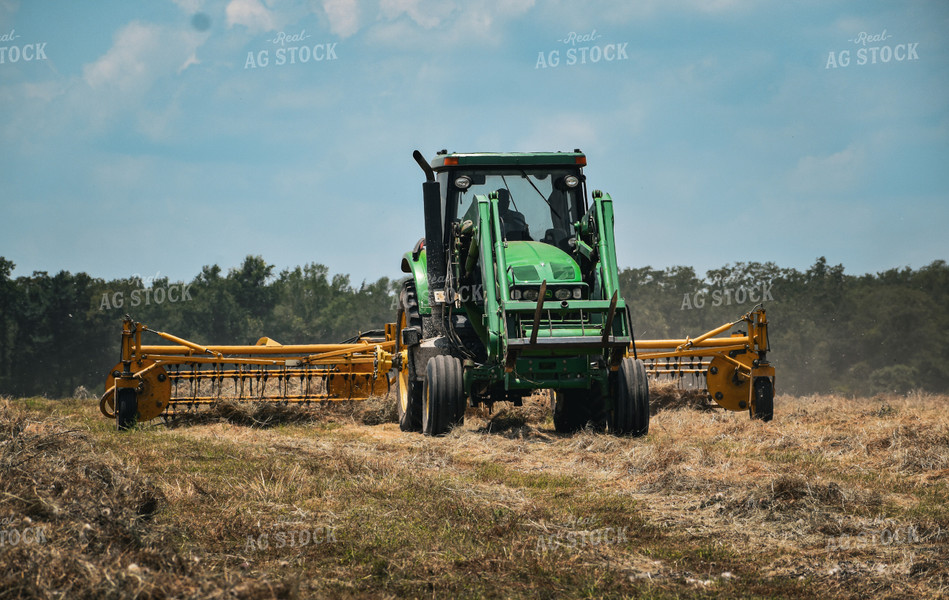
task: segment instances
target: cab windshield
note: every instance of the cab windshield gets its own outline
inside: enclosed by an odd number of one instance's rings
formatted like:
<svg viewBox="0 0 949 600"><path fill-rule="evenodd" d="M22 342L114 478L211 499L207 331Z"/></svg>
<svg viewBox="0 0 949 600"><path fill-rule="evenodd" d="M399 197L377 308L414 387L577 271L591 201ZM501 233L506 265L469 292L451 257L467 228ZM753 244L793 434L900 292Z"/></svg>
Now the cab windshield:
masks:
<svg viewBox="0 0 949 600"><path fill-rule="evenodd" d="M498 192L502 234L508 241L540 241L560 246L572 235L571 224L578 221L581 217L580 186L577 171L568 169L535 171L514 169L507 170L467 172L459 169L450 175L450 191L448 199L449 218L476 221L477 206L474 202L475 196ZM569 187L567 177L572 175L574 187ZM460 188L467 184L467 189Z"/></svg>

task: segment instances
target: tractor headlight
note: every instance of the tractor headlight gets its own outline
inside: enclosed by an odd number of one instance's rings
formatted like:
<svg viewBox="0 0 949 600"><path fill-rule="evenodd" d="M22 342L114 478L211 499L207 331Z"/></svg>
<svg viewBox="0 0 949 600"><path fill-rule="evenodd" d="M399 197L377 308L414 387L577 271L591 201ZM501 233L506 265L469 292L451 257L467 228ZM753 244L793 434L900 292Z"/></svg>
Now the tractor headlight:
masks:
<svg viewBox="0 0 949 600"><path fill-rule="evenodd" d="M564 177L564 185L568 188L575 188L579 183L579 177L572 175L568 175Z"/></svg>
<svg viewBox="0 0 949 600"><path fill-rule="evenodd" d="M571 298L572 294L571 290L568 288L559 288L554 291L554 297L558 300L566 300Z"/></svg>
<svg viewBox="0 0 949 600"><path fill-rule="evenodd" d="M454 182L455 187L461 190L467 190L471 186L472 182L471 178L467 176L461 176L456 178Z"/></svg>
<svg viewBox="0 0 949 600"><path fill-rule="evenodd" d="M512 300L517 301L521 300L522 294L521 290L515 289L513 291L512 289L510 295Z"/></svg>
<svg viewBox="0 0 949 600"><path fill-rule="evenodd" d="M528 301L537 301L539 294L538 290L534 289L528 289L523 291L523 295L524 299Z"/></svg>
<svg viewBox="0 0 949 600"><path fill-rule="evenodd" d="M572 289L572 295L573 299L578 300L582 299L582 288L578 287Z"/></svg>

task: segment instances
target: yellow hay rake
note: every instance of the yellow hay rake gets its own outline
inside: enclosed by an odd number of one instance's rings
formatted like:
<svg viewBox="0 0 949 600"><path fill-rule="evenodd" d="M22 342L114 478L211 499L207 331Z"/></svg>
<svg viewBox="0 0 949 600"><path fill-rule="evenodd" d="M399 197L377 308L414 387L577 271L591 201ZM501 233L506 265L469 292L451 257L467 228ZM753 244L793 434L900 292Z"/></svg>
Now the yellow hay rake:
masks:
<svg viewBox="0 0 949 600"><path fill-rule="evenodd" d="M141 421L227 400L257 402L277 402L301 404L365 399L375 395L386 395L391 382L387 373L391 370L395 343L393 325L387 325L385 330L362 334L349 343L335 344L284 345L263 337L254 345L204 346L167 333L151 329L126 317L123 326L120 361L111 371L106 382L106 390L100 399L100 409L105 416L116 419L120 429L128 428L137 420ZM150 332L171 344L162 345L142 345L142 333Z"/></svg>
<svg viewBox="0 0 949 600"><path fill-rule="evenodd" d="M695 338L655 340L638 340L633 343L637 357L645 362L645 369L657 379L664 376L679 379L689 375L706 378L706 388L711 398L725 409L734 411L748 410L752 418L768 421L773 417L773 402L775 369L767 360L766 353L770 351L765 310L759 305L736 321L725 324ZM746 330L736 332L726 337L717 337L737 326L745 326Z"/></svg>
<svg viewBox="0 0 949 600"><path fill-rule="evenodd" d="M306 406L323 402L361 400L386 394L395 381L400 355L396 349L396 324L387 324L384 330L369 332L342 344L283 345L264 337L254 345L229 345L205 346L148 327L127 317L123 324L120 362L110 372L99 405L103 414L124 430L136 423L226 401L291 403ZM695 338L635 341L628 351L644 362L647 372L656 378L704 377L709 396L724 408L732 411L749 410L752 417L769 421L773 413L774 369L765 357L769 347L765 309L758 307L739 318ZM160 345L143 345L142 333L151 333L168 343ZM744 326L745 330L721 336L736 326Z"/></svg>

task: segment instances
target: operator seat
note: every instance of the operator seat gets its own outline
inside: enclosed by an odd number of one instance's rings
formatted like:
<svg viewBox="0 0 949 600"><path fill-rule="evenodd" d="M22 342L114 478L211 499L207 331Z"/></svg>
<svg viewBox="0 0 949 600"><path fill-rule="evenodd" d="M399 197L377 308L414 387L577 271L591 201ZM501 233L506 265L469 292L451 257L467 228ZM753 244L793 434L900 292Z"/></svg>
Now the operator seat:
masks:
<svg viewBox="0 0 949 600"><path fill-rule="evenodd" d="M559 228L552 228L547 230L542 241L558 248L569 254L573 252L573 246L571 246L571 235L569 232Z"/></svg>
<svg viewBox="0 0 949 600"><path fill-rule="evenodd" d="M504 239L510 241L532 241L529 231L529 227L523 214L510 208L510 192L505 188L497 189L498 199L499 214L501 221L501 228Z"/></svg>

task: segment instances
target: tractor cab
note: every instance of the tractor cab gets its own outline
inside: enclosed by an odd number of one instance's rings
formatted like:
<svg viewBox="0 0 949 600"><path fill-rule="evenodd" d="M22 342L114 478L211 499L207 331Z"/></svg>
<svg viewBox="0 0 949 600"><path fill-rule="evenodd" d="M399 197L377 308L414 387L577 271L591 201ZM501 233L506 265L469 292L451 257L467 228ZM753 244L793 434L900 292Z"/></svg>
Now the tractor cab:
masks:
<svg viewBox="0 0 949 600"><path fill-rule="evenodd" d="M577 150L571 153L487 153L438 155L432 162L441 194L442 238L446 257L451 261L453 250L457 261L477 260L472 253L471 239L480 221L478 197L497 199L498 237L503 243L512 301L529 298L536 302L539 286L546 280L550 299L557 293L580 299L580 292L586 299L596 284L592 263L579 254L577 241L578 225L588 210L583 169L586 157ZM464 289L478 289L483 283L479 269L450 269L446 264L446 276ZM566 283L575 284L567 291L557 291L557 285ZM470 301L467 308L480 312Z"/></svg>
<svg viewBox="0 0 949 600"><path fill-rule="evenodd" d="M502 237L506 242L519 241L534 241L556 246L567 252L571 251L570 240L573 235L573 226L587 210L582 167L585 163L585 156L578 152L571 153L507 154L465 154L439 155L433 162L442 195L442 213L445 225L444 240L450 239L452 222L477 222L477 196L497 194Z"/></svg>
<svg viewBox="0 0 949 600"><path fill-rule="evenodd" d="M440 177L446 190L445 218L448 223L455 221L477 221L476 195L498 194L499 215L502 222L502 235L505 241L536 241L559 247L570 252L569 241L573 234L573 226L586 210L582 185L582 175L579 168L533 168L511 170L494 169L477 171L461 168L443 172Z"/></svg>

